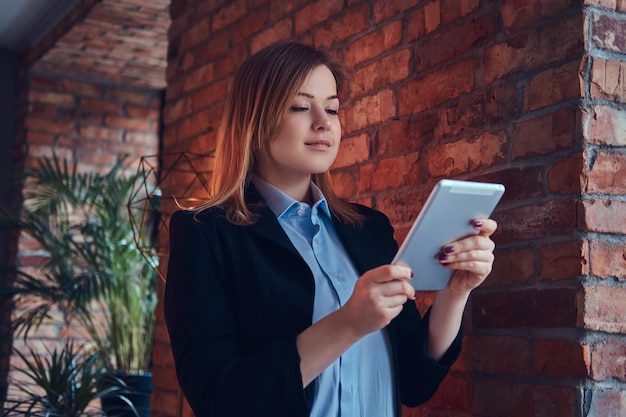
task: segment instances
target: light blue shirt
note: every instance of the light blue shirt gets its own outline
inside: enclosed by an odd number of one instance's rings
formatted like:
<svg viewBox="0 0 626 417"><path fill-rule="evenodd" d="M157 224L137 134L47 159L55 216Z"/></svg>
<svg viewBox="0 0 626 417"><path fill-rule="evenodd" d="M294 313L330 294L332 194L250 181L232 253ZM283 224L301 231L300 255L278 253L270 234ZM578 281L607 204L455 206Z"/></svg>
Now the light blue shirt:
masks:
<svg viewBox="0 0 626 417"><path fill-rule="evenodd" d="M319 188L312 184L314 202L313 207L295 200L262 179L255 177L254 183L297 250L312 271L315 282L315 292L312 322L314 323L343 306L350 297L359 275L350 260L335 230L327 203ZM319 375L314 382L316 390L311 413L311 417L391 417L395 415L393 367L390 343L385 330L368 334L352 346Z"/></svg>

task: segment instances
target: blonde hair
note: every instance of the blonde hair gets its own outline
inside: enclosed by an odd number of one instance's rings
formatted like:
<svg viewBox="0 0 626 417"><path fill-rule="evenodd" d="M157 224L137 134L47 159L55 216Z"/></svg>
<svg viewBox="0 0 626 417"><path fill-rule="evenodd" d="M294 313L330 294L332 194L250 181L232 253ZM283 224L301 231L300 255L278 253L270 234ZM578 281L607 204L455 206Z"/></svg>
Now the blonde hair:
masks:
<svg viewBox="0 0 626 417"><path fill-rule="evenodd" d="M294 42L283 42L268 46L247 59L236 72L231 91L227 99L218 135L211 200L197 209L203 209L219 206L225 209L228 220L236 224L252 224L257 217L245 203L245 191L255 170L255 156L261 153L268 153L270 144L279 131L283 119L297 93L313 69L321 65L328 67L334 76L339 91L346 77L343 68L323 52L306 45ZM359 224L361 217L353 206L339 198L332 189L329 172L314 174L312 179L322 192L327 200L331 212L342 221L352 224Z"/></svg>

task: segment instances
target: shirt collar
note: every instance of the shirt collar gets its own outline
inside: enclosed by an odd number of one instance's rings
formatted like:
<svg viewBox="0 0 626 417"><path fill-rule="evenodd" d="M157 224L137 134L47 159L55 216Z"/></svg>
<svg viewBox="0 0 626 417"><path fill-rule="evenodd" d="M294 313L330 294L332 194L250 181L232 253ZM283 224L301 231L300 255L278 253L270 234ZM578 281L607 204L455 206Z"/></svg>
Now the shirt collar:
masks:
<svg viewBox="0 0 626 417"><path fill-rule="evenodd" d="M295 204L303 204L286 194L276 187L256 175L252 177L253 183L273 213L279 218L284 214ZM313 207L318 206L330 219L331 216L326 199L319 188L312 181L311 183L312 197L314 201Z"/></svg>

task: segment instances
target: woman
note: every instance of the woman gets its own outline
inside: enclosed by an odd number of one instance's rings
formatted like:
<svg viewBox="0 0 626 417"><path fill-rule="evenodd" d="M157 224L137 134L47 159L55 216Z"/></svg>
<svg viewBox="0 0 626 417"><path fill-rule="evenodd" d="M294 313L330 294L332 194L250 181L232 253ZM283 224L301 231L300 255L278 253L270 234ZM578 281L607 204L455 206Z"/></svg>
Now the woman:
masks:
<svg viewBox="0 0 626 417"><path fill-rule="evenodd" d="M211 201L196 211L178 211L172 218L170 228L170 256L165 299L165 315L179 382L196 416L377 416L400 416L400 405L417 406L432 397L461 350L460 324L468 296L491 272L494 245L490 238L497 225L492 219L475 219L478 236L454 242L441 249L440 263L456 271L446 288L438 292L433 305L422 319L414 304L415 292L409 282L413 272L403 266L389 264L397 249L389 219L378 211L341 200L332 191L328 171L337 154L341 136L338 93L345 78L341 68L325 54L305 45L290 42L271 45L246 60L236 74L220 128Z"/></svg>

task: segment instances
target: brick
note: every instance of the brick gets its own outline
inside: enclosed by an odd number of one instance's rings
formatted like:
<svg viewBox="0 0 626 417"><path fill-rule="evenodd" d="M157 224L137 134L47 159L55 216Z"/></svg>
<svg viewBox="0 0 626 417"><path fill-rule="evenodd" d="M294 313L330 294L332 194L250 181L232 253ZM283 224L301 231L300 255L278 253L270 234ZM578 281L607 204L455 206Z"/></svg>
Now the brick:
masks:
<svg viewBox="0 0 626 417"><path fill-rule="evenodd" d="M236 47L231 44L231 33L226 31L217 33L211 35L211 41L204 43L198 45L191 50L185 53L184 62L185 66L185 71L187 71L193 67L215 61L215 59L226 54L227 54L236 49Z"/></svg>
<svg viewBox="0 0 626 417"><path fill-rule="evenodd" d="M247 14L243 15L239 21L236 24L232 32L232 44L238 44L250 38L255 33L260 31L267 24L269 16L269 10L265 9L259 9L261 10L251 11Z"/></svg>
<svg viewBox="0 0 626 417"><path fill-rule="evenodd" d="M486 133L476 138L449 143L438 146L427 151L426 156L426 162L427 172L434 177L452 176L475 171L475 170L500 163L504 160L506 145L506 138L503 132L495 134Z"/></svg>
<svg viewBox="0 0 626 417"><path fill-rule="evenodd" d="M598 286L584 288L581 302L583 303L584 309L581 313L581 324L586 329L606 332L611 333L626 333L626 311L623 307L626 303L626 287Z"/></svg>
<svg viewBox="0 0 626 417"><path fill-rule="evenodd" d="M213 17L213 25L212 32L216 32L241 19L247 14L249 13L246 0L235 0L233 1L225 2L221 8L217 10Z"/></svg>
<svg viewBox="0 0 626 417"><path fill-rule="evenodd" d="M585 396L585 409L589 410L587 415L590 417L623 417L626 413L626 391L623 387L619 388L606 387L595 385L594 387L589 389Z"/></svg>
<svg viewBox="0 0 626 417"><path fill-rule="evenodd" d="M582 345L577 341L572 341L553 339L535 339L533 345L533 366L535 374L544 377L555 379L563 379L575 377L584 379L589 375L590 371L591 360L589 350L586 345Z"/></svg>
<svg viewBox="0 0 626 417"><path fill-rule="evenodd" d="M213 80L214 76L213 71L214 67L214 63L209 63L195 69L188 74L185 78L183 85L183 92L187 92L195 90L208 84Z"/></svg>
<svg viewBox="0 0 626 417"><path fill-rule="evenodd" d="M57 91L61 93L66 93L75 94L79 96L98 97L102 97L105 90L104 86L93 83L83 82L66 79L61 79L57 81Z"/></svg>
<svg viewBox="0 0 626 417"><path fill-rule="evenodd" d="M446 24L453 22L477 10L480 4L480 0L441 0L441 14L443 23Z"/></svg>
<svg viewBox="0 0 626 417"><path fill-rule="evenodd" d="M146 92L133 91L128 89L120 88L112 88L107 91L106 97L119 102L136 104L142 106L146 106L151 100L151 94Z"/></svg>
<svg viewBox="0 0 626 417"><path fill-rule="evenodd" d="M289 18L286 18L274 24L269 28L260 33L251 40L250 49L251 53L255 53L264 47L276 42L291 39L293 35L294 27L293 20Z"/></svg>
<svg viewBox="0 0 626 417"><path fill-rule="evenodd" d="M32 116L28 116L25 121L25 125L27 129L40 132L45 133L55 134L70 133L74 131L74 122L70 121L62 121L52 120L44 118Z"/></svg>
<svg viewBox="0 0 626 417"><path fill-rule="evenodd" d="M459 97L458 102L454 105L442 107L441 113L441 123L440 128L437 132L439 137L450 137L462 134L466 136L475 133L483 132L486 126L500 124L505 120L510 120L516 111L513 108L515 99L509 94L513 89L506 90L492 89L483 93L466 95Z"/></svg>
<svg viewBox="0 0 626 417"><path fill-rule="evenodd" d="M568 386L560 386L546 385L517 382L504 382L500 380L491 380L477 379L474 385L474 391L472 415L519 417L534 416L556 417L565 416L574 416L578 412L577 401L579 388Z"/></svg>
<svg viewBox="0 0 626 417"><path fill-rule="evenodd" d="M403 49L393 54L377 59L372 63L356 71L352 77L351 82L352 97L360 97L371 92L390 85L405 79L409 76L410 68L411 52L407 49Z"/></svg>
<svg viewBox="0 0 626 417"><path fill-rule="evenodd" d="M388 51L392 50L399 46L402 39L402 22L397 20L385 25L382 28L357 39L347 47L345 56L344 65L350 69L364 62L381 55Z"/></svg>
<svg viewBox="0 0 626 417"><path fill-rule="evenodd" d="M140 107L131 105L125 106L125 112L127 116L134 118L148 119L149 120L156 121L160 119L161 113L160 109L155 109Z"/></svg>
<svg viewBox="0 0 626 417"><path fill-rule="evenodd" d="M420 79L410 81L406 86L399 89L398 94L398 109L400 115L414 114L436 106L447 100L455 98L474 89L475 82L474 73L476 62L472 59L466 59L435 72L431 73Z"/></svg>
<svg viewBox="0 0 626 417"><path fill-rule="evenodd" d="M604 279L616 279L623 282L626 281L626 249L622 242L616 243L610 241L592 240L589 245L590 272L592 276Z"/></svg>
<svg viewBox="0 0 626 417"><path fill-rule="evenodd" d="M469 335L465 338L463 350L458 364L455 364L455 368L467 372L496 375L522 377L530 375L529 363L531 359L530 344L528 338L524 337L505 335L477 335Z"/></svg>
<svg viewBox="0 0 626 417"><path fill-rule="evenodd" d="M340 147L338 155L333 165L333 168L341 168L359 164L369 159L370 141L369 136L365 134L362 134L354 137L343 138L340 144Z"/></svg>
<svg viewBox="0 0 626 417"><path fill-rule="evenodd" d="M566 288L559 289L545 289L509 290L505 293L477 292L473 294L472 323L477 328L532 328L545 329L575 326L577 317L577 291Z"/></svg>
<svg viewBox="0 0 626 417"><path fill-rule="evenodd" d="M614 146L626 146L626 111L622 109L616 109L605 106L596 105L589 108L583 109L582 114L583 135L585 140L590 143L594 144Z"/></svg>
<svg viewBox="0 0 626 417"><path fill-rule="evenodd" d="M547 236L555 236L569 234L577 227L577 217L576 200L551 200L541 205L531 205L498 211L496 219L498 220L499 227L497 232L499 241L503 243L508 242L515 242L533 239L537 239Z"/></svg>
<svg viewBox="0 0 626 417"><path fill-rule="evenodd" d="M96 98L81 98L79 102L79 107L86 110L99 113L120 114L123 106L119 103L109 101Z"/></svg>
<svg viewBox="0 0 626 417"><path fill-rule="evenodd" d="M528 199L545 196L544 183L544 167L536 165L522 168L517 168L505 169L488 174L473 177L473 180L485 182L500 183L504 185L506 190L501 200L501 204L507 202L522 201Z"/></svg>
<svg viewBox="0 0 626 417"><path fill-rule="evenodd" d="M32 102L28 104L28 112L30 115L48 119L55 119L60 108L56 106L39 102Z"/></svg>
<svg viewBox="0 0 626 417"><path fill-rule="evenodd" d="M447 411L452 410L466 410L470 408L471 404L472 383L470 379L464 376L448 375L444 380L434 395L427 403L433 407L440 408ZM403 414L401 415L407 417Z"/></svg>
<svg viewBox="0 0 626 417"><path fill-rule="evenodd" d="M430 142L434 139L434 132L439 122L437 118L430 114L413 115L410 119L393 119L386 124L382 125L377 129L377 133L374 140L373 146L376 157L382 157L418 151L426 144Z"/></svg>
<svg viewBox="0 0 626 417"><path fill-rule="evenodd" d="M613 152L607 152L598 150L593 161L588 177L587 193L595 194L626 194L626 154Z"/></svg>
<svg viewBox="0 0 626 417"><path fill-rule="evenodd" d="M32 89L47 90L54 90L56 86L56 79L40 74L35 74L30 77L29 81L30 85L28 86Z"/></svg>
<svg viewBox="0 0 626 417"><path fill-rule="evenodd" d="M228 93L229 83L225 79L211 84L194 92L191 100L193 112L210 107L224 101L224 99ZM186 105L188 100L186 99L180 102L181 106L182 107L176 110L183 110L182 106Z"/></svg>
<svg viewBox="0 0 626 417"><path fill-rule="evenodd" d="M73 95L69 94L53 92L54 91L45 91L30 89L28 92L28 100L31 102L39 102L46 103L58 106L67 107L71 107L75 105L75 99Z"/></svg>
<svg viewBox="0 0 626 417"><path fill-rule="evenodd" d="M374 95L365 97L361 100L357 101L344 112L345 116L345 122L344 126L345 134L349 134L369 126L376 125L396 116L396 107L394 101L393 93L389 90L383 90Z"/></svg>
<svg viewBox="0 0 626 417"><path fill-rule="evenodd" d="M441 4L440 0L435 2L430 2L424 6L424 21L425 29L426 33L430 33L436 30L441 24Z"/></svg>
<svg viewBox="0 0 626 417"><path fill-rule="evenodd" d="M507 33L515 32L527 27L544 19L557 16L564 11L570 6L571 0L554 0L550 1L538 0L518 0L514 2L504 2L501 7L500 13Z"/></svg>
<svg viewBox="0 0 626 417"><path fill-rule="evenodd" d="M589 247L586 241L574 241L550 245L541 245L541 263L540 280L572 280L589 273L590 256L588 255Z"/></svg>
<svg viewBox="0 0 626 417"><path fill-rule="evenodd" d="M591 13L591 27L592 41L598 48L613 52L622 53L626 53L626 33L623 28L626 24L626 16L622 15L613 15L595 11Z"/></svg>
<svg viewBox="0 0 626 417"><path fill-rule="evenodd" d="M376 23L380 23L381 21L389 19L394 17L405 12L420 2L416 0L402 0L400 1L396 1L374 2L374 6L373 10L374 18Z"/></svg>
<svg viewBox="0 0 626 417"><path fill-rule="evenodd" d="M587 157L586 152L578 152L565 159L557 160L548 172L548 185L550 192L561 194L579 194L584 190L587 179L585 173L585 169Z"/></svg>
<svg viewBox="0 0 626 417"><path fill-rule="evenodd" d="M110 141L121 142L122 138L122 131L119 129L100 126L86 125L81 125L78 129L78 136L91 139L98 139Z"/></svg>
<svg viewBox="0 0 626 417"><path fill-rule="evenodd" d="M381 160L374 163L372 167L366 170L362 169L359 175L359 192L372 191L377 191L404 186L405 185L414 184L420 180L421 168L419 153L413 153L398 157L394 157Z"/></svg>
<svg viewBox="0 0 626 417"><path fill-rule="evenodd" d="M606 340L601 341L595 344L591 348L591 378L596 381L603 381L609 378L614 378L622 382L626 382L626 369L624 365L626 361L626 345L621 338L612 337Z"/></svg>
<svg viewBox="0 0 626 417"><path fill-rule="evenodd" d="M569 100L581 97L581 84L578 73L580 64L580 61L574 61L560 67L547 70L540 73L531 79L528 85L524 89L524 94L523 111L528 112Z"/></svg>
<svg viewBox="0 0 626 417"><path fill-rule="evenodd" d="M52 145L55 136L51 134L38 132L27 131L25 141L28 144L33 144Z"/></svg>
<svg viewBox="0 0 626 417"><path fill-rule="evenodd" d="M456 59L460 56L468 54L475 49L481 49L487 44L492 43L494 38L498 32L497 16L495 12L475 17L465 21L463 23L450 26L446 30L435 35L417 49L419 57L419 69L426 70L444 62Z"/></svg>
<svg viewBox="0 0 626 417"><path fill-rule="evenodd" d="M110 115L105 117L105 124L107 127L138 131L149 131L149 121L142 119L135 118L131 117L117 116Z"/></svg>
<svg viewBox="0 0 626 417"><path fill-rule="evenodd" d="M558 150L567 149L573 145L576 139L576 109L567 109L518 123L515 128L512 138L511 158L514 160L531 156L544 154Z"/></svg>
<svg viewBox="0 0 626 417"><path fill-rule="evenodd" d="M534 277L536 273L536 255L534 250L522 248L499 250L496 242L495 258L491 274L487 278L481 287L504 287L514 285L518 285L519 283L528 281Z"/></svg>
<svg viewBox="0 0 626 417"><path fill-rule="evenodd" d="M599 58L595 58L593 61L590 78L590 97L603 99L619 103L626 103L626 62L620 62Z"/></svg>
<svg viewBox="0 0 626 417"><path fill-rule="evenodd" d="M425 184L422 184L401 189L394 189L384 192L376 194L376 208L386 214L396 229L396 233L405 234L418 214L426 199L432 187Z"/></svg>
<svg viewBox="0 0 626 417"><path fill-rule="evenodd" d="M554 22L547 23L530 31L508 38L505 42L494 45L485 49L483 68L485 82L488 83L511 74L527 72L551 63L560 61L576 53L582 56L584 49L584 44L582 36L583 18L582 14L575 15L561 18Z"/></svg>
<svg viewBox="0 0 626 417"><path fill-rule="evenodd" d="M193 110L193 103L191 97L185 97L171 103L169 103L164 107L163 114L163 120L166 125L170 125L191 114Z"/></svg>
<svg viewBox="0 0 626 417"><path fill-rule="evenodd" d="M291 15L293 11L301 8L310 1L308 0L296 0L288 2L279 2L271 1L269 2L270 16L270 20L275 21L282 19L287 15Z"/></svg>
<svg viewBox="0 0 626 417"><path fill-rule="evenodd" d="M343 1L339 0L318 0L309 3L303 8L295 14L294 21L294 25L296 34L302 34L310 29L314 26L328 19L342 10L343 6Z"/></svg>
<svg viewBox="0 0 626 417"><path fill-rule="evenodd" d="M215 83L219 82L224 84L228 88L230 79L229 78L234 75L235 71L248 56L249 52L245 44L241 46L231 48L228 53L224 55L224 56L214 60L213 77Z"/></svg>
<svg viewBox="0 0 626 417"><path fill-rule="evenodd" d="M340 170L333 170L332 175L334 189L338 196L351 200L354 200L354 197L358 194L357 187L357 177L352 171Z"/></svg>
<svg viewBox="0 0 626 417"><path fill-rule="evenodd" d="M626 234L626 202L617 200L601 200L594 199L590 200L583 200L580 205L578 214L579 222L578 227L582 230L591 232L608 233L617 233Z"/></svg>
<svg viewBox="0 0 626 417"><path fill-rule="evenodd" d="M333 19L324 22L321 27L316 30L313 35L313 42L316 48L327 48L354 35L364 32L368 28L369 20L369 7L366 5L361 5L355 9L350 10L345 14Z"/></svg>
<svg viewBox="0 0 626 417"><path fill-rule="evenodd" d="M421 39L426 33L425 11L424 6L411 12L408 18L408 22L406 26L406 33L407 41L412 42L416 40ZM437 3L428 3L431 4L439 4Z"/></svg>

